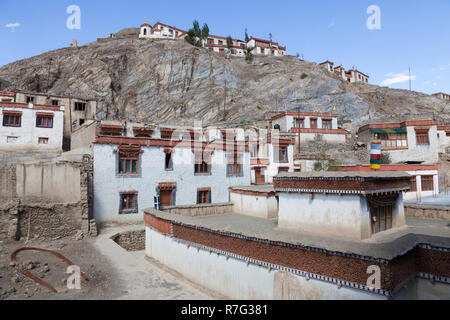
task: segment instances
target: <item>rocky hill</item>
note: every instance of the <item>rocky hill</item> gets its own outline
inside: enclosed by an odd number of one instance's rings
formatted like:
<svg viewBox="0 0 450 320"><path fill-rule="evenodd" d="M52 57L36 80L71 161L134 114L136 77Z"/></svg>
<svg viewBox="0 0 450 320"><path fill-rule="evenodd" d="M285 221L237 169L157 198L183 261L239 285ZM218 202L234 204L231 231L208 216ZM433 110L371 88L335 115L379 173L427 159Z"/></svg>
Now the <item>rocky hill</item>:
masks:
<svg viewBox="0 0 450 320"><path fill-rule="evenodd" d="M280 110L285 103L288 110L331 112L334 105L344 127L351 130L370 121L393 121L433 117L444 123L450 123L450 106L443 101L422 93L391 89L370 85L351 85L313 63L300 60L294 56L276 57L257 57L250 63L239 57L232 57L191 46L183 41L163 40L139 40L134 29L127 29L114 39L102 39L77 48L63 48L0 67L0 77L12 83L9 88L45 92L56 94L99 98L99 117L112 119L118 117L147 122L193 124L192 120L203 120L205 124L240 124L263 120L266 112ZM226 104L224 116L224 101L226 96Z"/></svg>

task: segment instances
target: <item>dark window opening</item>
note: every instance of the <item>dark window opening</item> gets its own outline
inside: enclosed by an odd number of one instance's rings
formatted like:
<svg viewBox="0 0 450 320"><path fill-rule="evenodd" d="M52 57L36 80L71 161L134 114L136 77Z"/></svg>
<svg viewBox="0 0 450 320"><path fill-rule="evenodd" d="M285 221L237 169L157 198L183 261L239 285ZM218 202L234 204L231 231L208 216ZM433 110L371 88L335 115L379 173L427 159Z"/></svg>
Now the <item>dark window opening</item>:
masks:
<svg viewBox="0 0 450 320"><path fill-rule="evenodd" d="M86 103L76 102L75 103L75 111L86 111Z"/></svg>
<svg viewBox="0 0 450 320"><path fill-rule="evenodd" d="M21 115L9 114L4 114L3 119L3 126L10 127L21 127Z"/></svg>

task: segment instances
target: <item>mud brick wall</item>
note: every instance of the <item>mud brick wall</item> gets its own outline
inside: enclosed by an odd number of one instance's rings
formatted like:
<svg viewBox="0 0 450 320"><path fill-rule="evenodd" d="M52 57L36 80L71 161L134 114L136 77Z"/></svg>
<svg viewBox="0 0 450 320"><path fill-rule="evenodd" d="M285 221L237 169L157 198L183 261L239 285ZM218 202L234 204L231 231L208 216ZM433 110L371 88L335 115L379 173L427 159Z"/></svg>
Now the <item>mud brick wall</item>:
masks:
<svg viewBox="0 0 450 320"><path fill-rule="evenodd" d="M16 177L16 164L7 164L5 165L0 165L0 199L12 199L16 197L16 188L17 184Z"/></svg>
<svg viewBox="0 0 450 320"><path fill-rule="evenodd" d="M80 205L79 203L69 204L49 204L37 203L24 205L19 215L18 226L18 233L21 238L30 239L36 238L43 239L51 239L61 237L68 237L75 236L81 228L82 219Z"/></svg>
<svg viewBox="0 0 450 320"><path fill-rule="evenodd" d="M404 206L405 211L405 215L409 217L415 217L427 219L441 220L446 221L450 221L450 206L445 206L447 207L441 206L442 207L437 206L421 205L408 205L410 204Z"/></svg>
<svg viewBox="0 0 450 320"><path fill-rule="evenodd" d="M128 251L138 251L145 250L145 229L141 230L130 231L118 234L112 237L112 240L116 242L120 246Z"/></svg>

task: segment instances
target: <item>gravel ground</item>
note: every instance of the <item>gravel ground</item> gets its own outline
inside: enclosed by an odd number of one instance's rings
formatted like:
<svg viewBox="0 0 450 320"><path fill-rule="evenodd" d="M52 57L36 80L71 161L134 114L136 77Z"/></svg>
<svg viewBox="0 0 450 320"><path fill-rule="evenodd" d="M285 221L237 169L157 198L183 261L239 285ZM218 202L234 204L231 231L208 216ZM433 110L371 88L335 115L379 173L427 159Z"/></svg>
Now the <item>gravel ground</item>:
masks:
<svg viewBox="0 0 450 320"><path fill-rule="evenodd" d="M111 240L110 236L123 230L120 228L113 228L109 230L104 230L99 237L77 241L70 238L61 239L53 241L31 241L27 243L11 241L0 241L0 300L93 300L126 299L165 300L177 299L184 300L189 299L200 300L211 299L209 292L195 286L176 275L162 269L158 265L147 260L143 251L133 252L128 252ZM16 266L10 266L10 254L21 247L34 247L54 250L60 253L80 267L81 271L87 275L89 281L81 280L81 290L67 290L66 281L69 275L65 273L67 265L56 257L49 253L33 251L23 251L16 256L19 265L53 286L59 293L54 293L17 272Z"/></svg>

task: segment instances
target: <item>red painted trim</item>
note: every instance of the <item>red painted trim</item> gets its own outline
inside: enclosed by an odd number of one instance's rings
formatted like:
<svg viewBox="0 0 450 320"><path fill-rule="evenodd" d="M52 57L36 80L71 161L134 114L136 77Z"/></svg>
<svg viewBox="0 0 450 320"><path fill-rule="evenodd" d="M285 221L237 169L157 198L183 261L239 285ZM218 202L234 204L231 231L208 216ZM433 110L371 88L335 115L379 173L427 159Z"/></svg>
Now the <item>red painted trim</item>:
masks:
<svg viewBox="0 0 450 320"><path fill-rule="evenodd" d="M413 126L437 126L439 121L435 120L415 120L413 121L407 121L399 123L387 123L373 124L369 124L359 128L358 133L366 131L370 129L392 129L397 128L395 129Z"/></svg>
<svg viewBox="0 0 450 320"><path fill-rule="evenodd" d="M217 142L214 142L210 144L206 142L192 141L175 141L164 139L143 138L123 137L97 136L94 143L97 144L132 145L136 145L144 147L148 147L152 146L159 147L178 147L193 148L197 147L202 148L208 147L208 149L216 150L227 150L227 146L226 142L221 143ZM234 142L234 150L244 149L242 150L248 153L248 145L242 142Z"/></svg>
<svg viewBox="0 0 450 320"><path fill-rule="evenodd" d="M328 134L332 134L345 135L346 133L346 131L342 129L315 129L297 128L293 128L292 127L291 132L296 133L315 133Z"/></svg>
<svg viewBox="0 0 450 320"><path fill-rule="evenodd" d="M283 117L286 116L302 116L317 117L321 117L336 118L340 116L338 114L322 113L313 113L293 112L286 112L275 116L271 119L272 121Z"/></svg>
<svg viewBox="0 0 450 320"><path fill-rule="evenodd" d="M401 165L381 165L379 171L406 171L427 170L438 170L439 166L440 165L413 165L403 164ZM369 165L356 165L354 166L340 166L339 168L345 171L373 171L370 167Z"/></svg>
<svg viewBox="0 0 450 320"><path fill-rule="evenodd" d="M264 165L266 166L270 165L270 160L268 159L251 159L250 161L252 166L253 165Z"/></svg>
<svg viewBox="0 0 450 320"><path fill-rule="evenodd" d="M129 195L127 194L132 195L137 195L139 192L135 190L131 191L120 191L120 194L123 195Z"/></svg>
<svg viewBox="0 0 450 320"><path fill-rule="evenodd" d="M0 102L0 107L9 107L20 108L29 109L29 104L18 103L8 102ZM33 105L33 109L36 110L40 109L45 110L61 111L61 110L60 106L40 105Z"/></svg>
<svg viewBox="0 0 450 320"><path fill-rule="evenodd" d="M259 196L269 197L272 196L276 196L278 195L277 192L273 191L274 192L261 192L254 190L236 190L231 187L228 189L230 193L234 193L246 195Z"/></svg>

